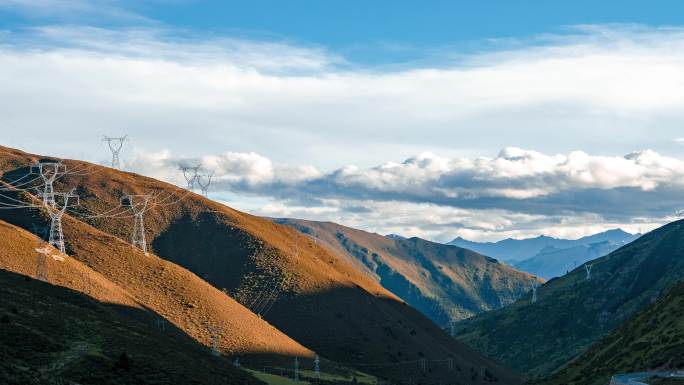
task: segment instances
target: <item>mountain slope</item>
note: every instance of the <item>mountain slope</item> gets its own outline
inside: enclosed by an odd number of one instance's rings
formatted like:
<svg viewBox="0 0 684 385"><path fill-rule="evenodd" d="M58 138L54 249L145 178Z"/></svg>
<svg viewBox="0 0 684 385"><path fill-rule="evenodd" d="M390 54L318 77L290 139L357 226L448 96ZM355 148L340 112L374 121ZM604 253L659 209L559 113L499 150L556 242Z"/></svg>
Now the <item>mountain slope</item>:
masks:
<svg viewBox="0 0 684 385"><path fill-rule="evenodd" d="M144 307L123 289L75 259L59 257L56 251L45 262L48 267L49 283L28 278L36 273L36 245L44 246L34 235L4 222L0 221L0 338L0 383L7 384L137 384L257 384L256 380L243 372L233 369L227 359L212 357L206 348L168 324L163 332L153 325L158 316ZM124 352L127 358L122 362L121 356Z"/></svg>
<svg viewBox="0 0 684 385"><path fill-rule="evenodd" d="M528 291L538 280L530 275L517 271L492 259L458 247L439 244L416 238L386 237L332 223L290 219L276 219L277 223L287 224L314 238L317 242L349 260L389 290L440 325L446 325L451 319L460 320L485 311L496 309L511 303Z"/></svg>
<svg viewBox="0 0 684 385"><path fill-rule="evenodd" d="M75 187L81 198L81 206L71 211L65 222L66 249L102 273L110 264L101 253L92 253L90 240L130 249L131 213L117 207L123 194L152 194L150 208L144 216L146 236L154 255L148 258L138 251L125 262L133 275L143 272L148 279L163 275L155 255L187 269L216 287L206 289L206 293L218 293L220 298L231 298L217 289L224 289L243 304L261 314L262 318L322 356L400 382L412 377L414 383L438 383L448 378L479 384L495 379L515 385L519 381L507 370L446 335L442 330L348 263L293 229L237 211L171 185L148 178L77 161L64 160L69 170L83 170L61 178L54 186L59 192ZM0 156L7 180L16 180L26 175L28 165L39 157L9 149L2 149ZM183 314L206 308L204 303L193 304L190 298L177 301L181 307L167 316L178 313L177 322L192 336L208 344L208 335L199 333L207 316L189 320ZM311 357L312 353L295 344L279 354ZM8 220L27 228L35 219L22 214L12 217L7 213ZM241 339L244 345L253 346L249 330ZM181 286L169 291L170 297L186 288ZM152 292L164 291L165 284L159 283ZM129 282L110 278L126 288ZM424 358L425 370L415 370ZM241 327L249 329L253 325L250 320ZM146 293L136 293L136 297L145 298ZM450 359L453 364L452 369L445 363ZM211 312L211 317L222 316Z"/></svg>
<svg viewBox="0 0 684 385"><path fill-rule="evenodd" d="M538 290L538 301L532 304L530 294L507 308L478 316L459 325L460 339L480 351L505 363L512 367L536 376L547 375L564 365L577 355L649 304L684 275L684 260L680 256L684 249L684 223L679 221L664 226L613 252L592 262L591 278L587 280L584 266L579 267L565 276L549 281Z"/></svg>
<svg viewBox="0 0 684 385"><path fill-rule="evenodd" d="M581 384L593 385L606 384L612 375L623 373L660 370L679 370L684 367L684 282L680 282L667 292L664 296L611 333L548 380L541 382L545 385L562 385Z"/></svg>
<svg viewBox="0 0 684 385"><path fill-rule="evenodd" d="M630 242L639 237L640 234L633 235L620 229L614 229L600 233L580 238L575 240L561 239L545 236L539 236L534 238L522 239L507 239L496 242L472 242L459 237L448 243L449 245L453 245L469 249L500 260L512 263L532 258L546 248L565 249L578 246L610 241L625 244Z"/></svg>
<svg viewBox="0 0 684 385"><path fill-rule="evenodd" d="M620 247L624 246L625 242L605 241L591 244L584 244L572 247L559 249L552 246L545 248L533 257L525 260L513 263L514 268L533 274L548 280L552 278L561 276L574 269L578 266L608 254Z"/></svg>

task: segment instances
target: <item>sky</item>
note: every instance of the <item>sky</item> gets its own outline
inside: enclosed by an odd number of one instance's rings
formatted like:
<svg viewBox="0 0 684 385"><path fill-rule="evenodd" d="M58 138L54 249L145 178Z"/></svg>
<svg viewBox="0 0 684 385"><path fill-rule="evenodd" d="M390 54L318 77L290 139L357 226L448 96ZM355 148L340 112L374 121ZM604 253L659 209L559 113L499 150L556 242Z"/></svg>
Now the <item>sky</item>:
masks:
<svg viewBox="0 0 684 385"><path fill-rule="evenodd" d="M476 241L544 235L574 238L617 227L633 232L648 231L677 218L684 189L684 6L675 1L552 2L548 1L196 1L0 0L0 144L33 152L106 163L110 157L101 136L129 135L121 155L124 169L184 185L178 165L201 163L203 174L215 174L209 197L257 215L327 220L383 234L394 233L444 242L459 236Z"/></svg>

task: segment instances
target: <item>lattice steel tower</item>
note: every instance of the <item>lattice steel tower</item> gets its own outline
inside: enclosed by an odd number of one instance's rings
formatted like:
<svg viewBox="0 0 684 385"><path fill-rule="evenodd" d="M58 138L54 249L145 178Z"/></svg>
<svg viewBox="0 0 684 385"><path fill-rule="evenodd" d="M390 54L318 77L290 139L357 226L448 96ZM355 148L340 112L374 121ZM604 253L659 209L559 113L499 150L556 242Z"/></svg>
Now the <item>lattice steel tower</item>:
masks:
<svg viewBox="0 0 684 385"><path fill-rule="evenodd" d="M51 219L51 222L49 232L49 244L60 250L61 253L65 253L64 239L61 220L68 207L71 206L70 201L76 200L74 205L79 205L80 203L79 197L74 193L75 189L71 191L63 193L54 193L55 196L62 198L62 203L61 208L56 201L53 207L48 207L48 213Z"/></svg>
<svg viewBox="0 0 684 385"><path fill-rule="evenodd" d="M194 184L198 177L198 172L201 165L195 166L180 166L180 169L183 173L184 178L186 179L187 185L187 190L194 190Z"/></svg>
<svg viewBox="0 0 684 385"><path fill-rule="evenodd" d="M112 160L111 167L116 169L120 169L120 163L119 154L123 146L124 141L127 139L127 136L119 137L113 137L103 136L103 141L107 142L108 146L112 153Z"/></svg>
<svg viewBox="0 0 684 385"><path fill-rule="evenodd" d="M539 286L536 282L532 287L532 291L533 293L531 302L534 303L538 302L537 301L537 290Z"/></svg>
<svg viewBox="0 0 684 385"><path fill-rule="evenodd" d="M36 245L37 246L35 250L37 252L36 271L36 279L46 282L50 281L49 280L49 275L48 268L47 257L50 252L50 248L46 246L42 247L47 234L48 229L45 227L32 224L33 229L33 233L37 235L38 239Z"/></svg>
<svg viewBox="0 0 684 385"><path fill-rule="evenodd" d="M197 183L200 187L202 194L204 197L208 197L208 190L213 178L213 173L211 173L207 175L197 175L196 180ZM203 178L205 178L204 181L203 183Z"/></svg>
<svg viewBox="0 0 684 385"><path fill-rule="evenodd" d="M55 207L55 194L53 184L58 177L66 174L66 166L60 162L46 162L42 163L38 163L31 166L31 173L40 175L44 183L42 189L37 189L45 206L50 207Z"/></svg>
<svg viewBox="0 0 684 385"><path fill-rule="evenodd" d="M121 197L120 201L121 205L130 207L134 214L134 225L131 240L132 245L139 248L147 255L148 255L145 233L144 220L144 214L148 208L151 195L128 195Z"/></svg>

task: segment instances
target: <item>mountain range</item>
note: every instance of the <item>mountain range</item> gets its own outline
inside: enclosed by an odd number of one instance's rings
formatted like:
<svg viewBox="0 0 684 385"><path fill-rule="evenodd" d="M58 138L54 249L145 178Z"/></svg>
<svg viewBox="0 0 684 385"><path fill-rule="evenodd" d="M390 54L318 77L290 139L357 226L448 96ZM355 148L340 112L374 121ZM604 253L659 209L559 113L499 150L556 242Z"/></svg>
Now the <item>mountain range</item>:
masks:
<svg viewBox="0 0 684 385"><path fill-rule="evenodd" d="M362 372L393 383L438 384L448 378L459 383L520 383L515 374L456 340L344 257L288 226L245 214L186 190L150 178L78 161L39 156L0 146L0 171L2 175L0 205L36 206L0 211L0 222L32 244L39 241L35 235L28 236L34 225L45 227L49 220L34 193L42 181L29 173L34 162L63 162L68 172L55 180L55 191L74 191L80 198L80 205L68 209L62 220L67 255L49 261L49 284L70 289L76 298L86 298L98 308L134 319L130 324L117 324L117 332L130 338L121 338L122 343L133 340L140 324L154 328L150 320L162 320L197 351L209 355L210 347L231 360L239 359L244 368L291 367L295 358L312 369L314 356L319 355L324 369ZM55 347L45 363L54 380L74 381L86 375L71 376L61 370L64 357L96 356L107 349L106 340L73 333L75 340ZM35 248L26 246L4 256L2 267L14 280L36 275L38 264ZM148 254L130 244L135 217L122 203L130 199L149 199L143 222ZM87 374L126 384L124 373L113 369L118 351L99 358L104 363ZM142 349L122 345L130 362L153 366L155 362ZM16 351L8 371L20 371L31 352ZM27 303L41 300L41 284L22 289ZM159 345L181 356L185 350L184 345L171 343ZM78 321L85 326L110 322L96 310L91 323ZM175 370L190 378L194 369L187 362ZM227 371L223 378L246 378L244 372ZM82 285L83 273L74 266L82 266L93 279ZM24 325L21 320L10 311L10 325ZM135 383L150 384L175 382L137 379ZM82 342L89 348L73 351ZM57 271L75 270L63 277ZM155 363L160 367L163 354Z"/></svg>
<svg viewBox="0 0 684 385"><path fill-rule="evenodd" d="M516 262L532 258L546 248L551 247L558 249L565 249L577 246L602 242L610 241L618 243L629 243L641 234L631 234L621 229L613 229L607 231L573 240L569 239L561 239L542 235L534 238L518 239L509 238L495 242L477 242L471 241L458 237L446 244L453 245L469 249L508 263Z"/></svg>
<svg viewBox="0 0 684 385"><path fill-rule="evenodd" d="M579 265L605 255L638 238L642 234L631 234L619 229L614 229L573 240L553 238L546 236L524 239L507 239L496 242L472 242L459 237L453 240L447 244L463 247L504 261L519 270L547 279L557 277L565 274Z"/></svg>

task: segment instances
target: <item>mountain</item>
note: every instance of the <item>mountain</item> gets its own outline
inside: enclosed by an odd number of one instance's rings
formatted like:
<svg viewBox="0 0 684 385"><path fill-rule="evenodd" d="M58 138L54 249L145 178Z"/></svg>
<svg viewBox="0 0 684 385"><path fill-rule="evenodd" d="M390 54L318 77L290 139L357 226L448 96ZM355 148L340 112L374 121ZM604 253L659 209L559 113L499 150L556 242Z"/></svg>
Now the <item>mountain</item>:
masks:
<svg viewBox="0 0 684 385"><path fill-rule="evenodd" d="M512 263L532 258L547 248L563 249L609 241L619 244L625 244L630 242L639 237L640 234L634 235L626 232L620 229L615 229L580 238L575 240L561 239L545 236L539 236L534 238L522 239L507 239L496 242L472 242L458 237L447 244L466 248L502 261Z"/></svg>
<svg viewBox="0 0 684 385"><path fill-rule="evenodd" d="M516 269L530 273L548 280L555 277L561 276L580 265L600 257L606 255L624 245L626 243L611 241L605 241L588 244L584 244L572 247L559 249L552 246L546 247L533 257L525 260L513 263L512 266Z"/></svg>
<svg viewBox="0 0 684 385"><path fill-rule="evenodd" d="M0 383L21 385L44 384L64 385L77 383L90 384L259 384L252 376L233 368L230 362L225 358L211 356L207 348L185 334L171 323L164 325L164 331L154 325L159 316L148 309L129 292L76 259L59 257L57 250L52 250L56 258L48 257L44 260L48 275L49 283L29 278L36 273L36 245L45 246L34 235L19 228L0 221L0 330Z"/></svg>
<svg viewBox="0 0 684 385"><path fill-rule="evenodd" d="M294 219L274 219L275 222L292 226L356 266L374 280L440 325L446 325L451 320L460 320L482 312L500 308L513 302L529 290L539 280L531 275L517 271L493 259L462 248L431 242L418 238L404 238L379 235L328 222L319 222Z"/></svg>
<svg viewBox="0 0 684 385"><path fill-rule="evenodd" d="M680 282L654 303L623 324L549 379L541 382L540 385L598 385L607 384L611 376L616 374L647 371L658 371L679 370L684 367L684 282Z"/></svg>
<svg viewBox="0 0 684 385"><path fill-rule="evenodd" d="M584 265L559 278L552 279L537 290L538 300L532 303L530 294L506 308L477 316L458 325L459 338L478 350L520 371L535 376L546 376L568 363L574 357L582 353L590 346L657 299L660 294L684 276L684 261L681 257L684 247L684 222L678 221L659 228L607 255L591 262L591 274L588 280Z"/></svg>
<svg viewBox="0 0 684 385"><path fill-rule="evenodd" d="M291 360L296 356L309 367L314 353L341 365L356 368L398 383L436 384L446 380L482 384L495 380L508 384L520 383L514 374L456 340L347 261L292 228L240 212L183 189L146 177L73 160L62 160L70 172L55 181L55 191L74 190L80 197L80 205L69 210L63 220L67 253L133 294L137 300L168 319L181 330L205 345L211 345L211 335L207 331L208 324L218 325L221 334L220 351L246 361L251 358ZM52 159L0 147L0 168L5 182L30 185L29 165L38 160ZM149 194L149 207L144 213L143 221L149 257L129 244L135 219L130 209L120 204L130 194ZM0 219L26 229L36 223L45 224L38 209L0 210ZM2 193L6 204L33 199L26 191Z"/></svg>

